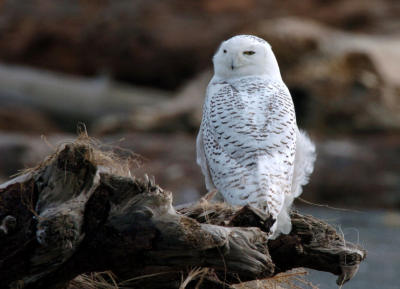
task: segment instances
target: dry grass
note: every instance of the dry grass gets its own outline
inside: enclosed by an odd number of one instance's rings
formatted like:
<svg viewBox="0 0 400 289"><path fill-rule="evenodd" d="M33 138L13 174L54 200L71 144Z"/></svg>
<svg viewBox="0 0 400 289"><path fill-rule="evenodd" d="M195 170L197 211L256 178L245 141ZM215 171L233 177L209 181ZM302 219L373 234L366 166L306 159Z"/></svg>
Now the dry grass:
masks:
<svg viewBox="0 0 400 289"><path fill-rule="evenodd" d="M122 148L114 144L105 144L98 140L92 137L89 137L84 124L80 124L78 127L78 135L76 139L72 141L66 141L55 146L48 142L46 138L42 135L42 139L48 147L52 149L52 152L43 161L32 167L21 170L16 174L11 177L16 177L26 175L27 179L31 179L36 173L40 173L44 168L52 164L57 158L60 153L67 145L73 148L78 148L73 152L80 153L84 153L83 158L97 167L101 172L105 172L116 175L126 177L131 177L130 169L139 167L142 163L143 159L140 155L136 154L130 150ZM39 219L39 216L35 210L33 202L33 195L31 194L21 197L21 201L29 211ZM20 185L21 186L20 191L24 191L25 182L21 182ZM78 149L81 147L86 149Z"/></svg>
<svg viewBox="0 0 400 289"><path fill-rule="evenodd" d="M41 162L35 166L30 168L26 168L18 172L15 176L27 174L32 174L39 171L54 161L62 150L68 145L75 147L83 146L90 149L85 150L86 155L83 157L99 168L110 173L122 176L131 176L130 168L134 167L138 167L143 163L143 158L139 155L128 149L123 148L113 144L105 144L93 137L89 137L86 128L84 124L80 124L78 127L78 137L73 141L64 142L56 146L50 144L44 136L42 136L43 141L54 151Z"/></svg>
<svg viewBox="0 0 400 289"><path fill-rule="evenodd" d="M70 282L68 289L121 289L117 283L115 275L110 271L106 271L104 272L96 272L89 274L84 274L80 275Z"/></svg>
<svg viewBox="0 0 400 289"><path fill-rule="evenodd" d="M241 283L233 286L235 289L317 289L319 288L311 283L312 282L307 281L305 277L308 273L305 269L299 268L295 269L282 273L278 274L270 278Z"/></svg>
<svg viewBox="0 0 400 289"><path fill-rule="evenodd" d="M295 269L290 271L278 274L273 277L260 280L256 280L248 282L242 282L231 286L227 285L226 288L245 289L317 289L319 288L306 280L307 271L303 269ZM77 277L70 283L68 289L126 289L131 287L125 285L135 280L157 276L159 274L151 274L151 276L139 276L129 280L118 282L115 276L109 271L104 272L100 272L88 274L89 275L84 274ZM197 280L196 288L200 287L202 281L206 276L210 269L206 268L194 268L186 274L182 273L182 279L179 289L185 289L190 282Z"/></svg>
<svg viewBox="0 0 400 289"><path fill-rule="evenodd" d="M193 268L192 271L191 269L184 280L183 279L179 288L180 289L185 289L188 284L193 280L199 279L197 284L195 288L200 287L202 281L206 274L208 273L209 269L207 268Z"/></svg>

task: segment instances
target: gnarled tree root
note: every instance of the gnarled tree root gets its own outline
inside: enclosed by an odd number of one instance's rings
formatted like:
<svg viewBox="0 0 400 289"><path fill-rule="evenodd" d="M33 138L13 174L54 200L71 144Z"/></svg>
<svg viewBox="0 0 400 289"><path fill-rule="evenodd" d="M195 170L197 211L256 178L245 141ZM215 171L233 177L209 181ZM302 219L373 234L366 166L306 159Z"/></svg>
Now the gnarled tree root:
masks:
<svg viewBox="0 0 400 289"><path fill-rule="evenodd" d="M294 230L288 235L283 235L275 240L267 240L267 233L271 224L268 218L262 218L249 207L235 208L219 203L212 203L202 200L194 204L181 206L176 209L172 206L172 194L162 189L149 180L139 180L110 173L111 169L101 166L90 145L80 143L67 145L50 159L35 170L0 186L0 288L65 288L72 279L82 273L110 270L121 280L131 279L124 285L134 288L179 288L182 270L195 267L210 268L197 275L203 282L199 288L228 288L229 284L273 276L291 268L306 267L338 274L340 284L350 279L356 272L359 264L365 257L365 251L347 242L329 225L310 216L304 216L294 211L291 215ZM153 276L150 278L135 278L141 276Z"/></svg>

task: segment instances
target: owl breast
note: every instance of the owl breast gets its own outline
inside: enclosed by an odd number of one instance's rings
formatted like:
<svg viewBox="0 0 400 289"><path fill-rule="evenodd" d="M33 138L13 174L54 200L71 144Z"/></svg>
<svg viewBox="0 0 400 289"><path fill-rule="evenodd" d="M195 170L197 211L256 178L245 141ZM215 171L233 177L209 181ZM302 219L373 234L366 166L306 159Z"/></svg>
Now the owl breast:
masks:
<svg viewBox="0 0 400 289"><path fill-rule="evenodd" d="M212 180L216 187L228 202L235 205L250 204L265 210L278 214L283 204L285 193L289 193L292 174L295 149L295 117L292 100L284 84L269 81L265 79L256 77L247 77L242 79L226 82L211 82L209 86L203 114L203 135L204 149Z"/></svg>

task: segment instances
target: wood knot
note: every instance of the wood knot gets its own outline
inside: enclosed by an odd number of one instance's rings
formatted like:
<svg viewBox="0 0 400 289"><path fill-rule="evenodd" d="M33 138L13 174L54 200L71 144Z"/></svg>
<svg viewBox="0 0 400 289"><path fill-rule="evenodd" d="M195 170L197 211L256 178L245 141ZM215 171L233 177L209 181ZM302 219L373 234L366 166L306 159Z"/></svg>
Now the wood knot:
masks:
<svg viewBox="0 0 400 289"><path fill-rule="evenodd" d="M0 226L0 235L6 235L15 231L17 225L17 221L16 218L10 215L7 215L2 221L1 225Z"/></svg>

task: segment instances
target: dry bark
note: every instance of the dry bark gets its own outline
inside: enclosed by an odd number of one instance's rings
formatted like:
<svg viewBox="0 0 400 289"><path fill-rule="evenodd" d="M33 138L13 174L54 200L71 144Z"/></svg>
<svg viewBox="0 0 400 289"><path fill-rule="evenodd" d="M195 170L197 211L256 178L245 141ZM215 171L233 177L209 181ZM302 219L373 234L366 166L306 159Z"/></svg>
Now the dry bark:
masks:
<svg viewBox="0 0 400 289"><path fill-rule="evenodd" d="M330 226L310 216L303 216L296 212L292 213L293 230L290 235L284 235L273 241L268 241L266 236L272 221L249 208L232 208L220 203L210 203L203 199L196 203L175 209L172 205L172 194L162 189L150 180L139 180L110 173L112 162L108 162L108 168L100 159L101 155L88 144L77 143L66 146L33 171L0 186L0 288L65 288L72 279L83 273L110 270L121 280L132 279L124 285L133 288L179 288L181 281L181 272L194 267L210 268L197 277L203 282L200 288L229 288L229 284L271 276L291 268L306 267L330 272L339 276L338 282L342 283L351 278L366 255L364 250L348 243ZM140 277L154 273L151 278ZM198 282L195 277L189 286Z"/></svg>

